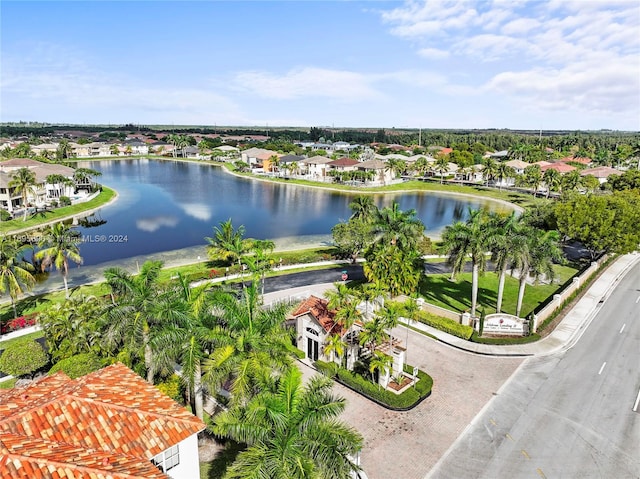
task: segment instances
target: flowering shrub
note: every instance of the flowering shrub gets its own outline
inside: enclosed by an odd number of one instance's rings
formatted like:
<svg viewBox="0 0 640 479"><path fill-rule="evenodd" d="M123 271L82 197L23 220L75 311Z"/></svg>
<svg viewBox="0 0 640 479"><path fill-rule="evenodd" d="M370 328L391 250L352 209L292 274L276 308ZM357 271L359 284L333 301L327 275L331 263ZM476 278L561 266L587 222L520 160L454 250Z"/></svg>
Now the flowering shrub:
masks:
<svg viewBox="0 0 640 479"><path fill-rule="evenodd" d="M37 321L37 313L33 313L28 315L18 317L8 321L2 324L0 329L2 334L5 334L35 325Z"/></svg>

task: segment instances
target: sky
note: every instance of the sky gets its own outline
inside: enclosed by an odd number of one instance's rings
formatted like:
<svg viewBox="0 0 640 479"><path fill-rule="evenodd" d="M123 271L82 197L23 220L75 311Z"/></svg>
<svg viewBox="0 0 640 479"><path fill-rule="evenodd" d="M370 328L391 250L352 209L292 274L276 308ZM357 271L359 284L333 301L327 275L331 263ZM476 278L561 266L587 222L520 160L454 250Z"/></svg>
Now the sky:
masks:
<svg viewBox="0 0 640 479"><path fill-rule="evenodd" d="M615 1L516 0L330 1L52 1L0 1L0 122L27 121L84 124L104 124L334 127L371 128L496 128L542 130L640 130L640 1L634 0Z"/></svg>

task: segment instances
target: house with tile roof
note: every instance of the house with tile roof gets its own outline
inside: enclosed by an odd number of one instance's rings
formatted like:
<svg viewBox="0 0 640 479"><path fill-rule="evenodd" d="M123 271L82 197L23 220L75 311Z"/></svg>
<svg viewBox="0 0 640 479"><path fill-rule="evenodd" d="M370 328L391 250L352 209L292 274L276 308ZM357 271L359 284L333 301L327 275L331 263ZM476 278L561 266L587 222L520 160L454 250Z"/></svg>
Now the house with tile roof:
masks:
<svg viewBox="0 0 640 479"><path fill-rule="evenodd" d="M75 185L53 184L47 183L47 176L52 175L60 175L72 181L75 169L63 165L46 163L26 158L15 158L0 162L0 208L4 208L11 213L15 210L22 209L22 195L9 186L14 174L22 168L26 168L34 172L36 183L32 191L27 192L27 203L40 207L46 205L50 200L57 199L61 196L73 196Z"/></svg>
<svg viewBox="0 0 640 479"><path fill-rule="evenodd" d="M593 175L595 177L599 180L600 184L607 182L608 178L613 175L620 175L624 172L607 166L599 166L601 167L592 168L581 171L581 176Z"/></svg>
<svg viewBox="0 0 640 479"><path fill-rule="evenodd" d="M328 308L328 301L312 295L302 301L296 309L291 313L289 322L295 322L297 346L304 353L306 358L312 361L322 360L327 361L332 360L323 352L330 336L338 334L343 340L356 337L361 325L355 324L350 329L345 329L336 319L336 311ZM359 348L357 341L351 341L352 344L344 350L347 357L347 368L351 368L355 362ZM334 355L333 360L339 363L342 359Z"/></svg>
<svg viewBox="0 0 640 479"><path fill-rule="evenodd" d="M306 174L308 178L318 181L324 181L326 176L327 164L333 161L332 159L322 156L315 156L308 158L304 159L299 162L299 165L302 171Z"/></svg>
<svg viewBox="0 0 640 479"><path fill-rule="evenodd" d="M199 477L199 464L197 434L205 428L205 424L177 403L122 364L118 363L73 380L61 372L38 380L23 388L0 390L0 470L3 479L42 479L46 478L75 479L191 479Z"/></svg>
<svg viewBox="0 0 640 479"><path fill-rule="evenodd" d="M395 173L392 168L388 168L388 164L380 160L370 160L368 161L360 162L356 165L357 169L367 172L372 172L373 176L373 180L368 184L373 186L378 185L385 185L391 183L395 177Z"/></svg>
<svg viewBox="0 0 640 479"><path fill-rule="evenodd" d="M576 168L572 166L562 162L555 162L557 163L552 163L547 165L541 166L541 170L543 173L549 169L553 169L557 171L561 174L565 174L572 171L576 170Z"/></svg>

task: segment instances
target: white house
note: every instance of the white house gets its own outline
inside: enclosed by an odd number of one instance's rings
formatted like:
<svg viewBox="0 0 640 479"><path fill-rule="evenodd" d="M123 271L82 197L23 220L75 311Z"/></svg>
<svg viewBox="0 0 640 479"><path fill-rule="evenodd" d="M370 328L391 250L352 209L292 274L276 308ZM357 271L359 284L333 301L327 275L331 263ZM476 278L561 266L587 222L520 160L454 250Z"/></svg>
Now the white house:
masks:
<svg viewBox="0 0 640 479"><path fill-rule="evenodd" d="M395 177L394 169L388 168L388 164L380 160L370 160L368 161L360 162L355 166L359 170L373 172L373 180L369 183L372 185L383 185L391 183Z"/></svg>
<svg viewBox="0 0 640 479"><path fill-rule="evenodd" d="M81 479L110 478L151 479L191 479L199 477L199 459L196 435L205 428L205 424L177 403L122 364L118 363L73 380L61 372L38 380L23 388L0 390L0 467L3 479L49 479L53 477Z"/></svg>
<svg viewBox="0 0 640 479"><path fill-rule="evenodd" d="M326 178L327 164L333 161L329 158L321 156L315 156L299 161L299 166L306 171L307 176L311 179L318 181L322 181Z"/></svg>

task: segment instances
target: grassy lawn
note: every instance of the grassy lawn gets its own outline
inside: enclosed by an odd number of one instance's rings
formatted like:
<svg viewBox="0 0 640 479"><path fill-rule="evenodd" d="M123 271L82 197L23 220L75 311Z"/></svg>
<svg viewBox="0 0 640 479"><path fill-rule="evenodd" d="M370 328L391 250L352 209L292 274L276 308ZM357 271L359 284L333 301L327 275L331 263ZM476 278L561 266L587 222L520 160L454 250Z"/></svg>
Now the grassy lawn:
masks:
<svg viewBox="0 0 640 479"><path fill-rule="evenodd" d="M103 205L109 201L115 196L116 192L110 188L104 187L99 195L87 202L69 206L53 209L55 210L39 213L27 219L27 221L23 221L22 217L7 221L0 222L0 234L7 234L27 228L33 228L52 221L68 217Z"/></svg>
<svg viewBox="0 0 640 479"><path fill-rule="evenodd" d="M12 379L0 382L0 389L10 389L14 387L16 383L17 379L16 378L12 378Z"/></svg>
<svg viewBox="0 0 640 479"><path fill-rule="evenodd" d="M421 282L420 292L427 302L454 311L462 312L471 308L471 273L459 274L456 282L449 282L449 274L429 275ZM579 271L573 267L556 265L556 282L550 284L526 285L521 317L525 317L538 306L562 287L562 285ZM488 314L495 312L498 286L498 276L494 273L487 273L479 278L478 307L484 307ZM507 276L506 280L502 311L511 314L515 313L519 283L517 279Z"/></svg>
<svg viewBox="0 0 640 479"><path fill-rule="evenodd" d="M10 345L16 342L29 339L34 340L39 338L43 336L42 331L35 331L37 332L30 333L13 339L0 341L0 349L6 349Z"/></svg>

